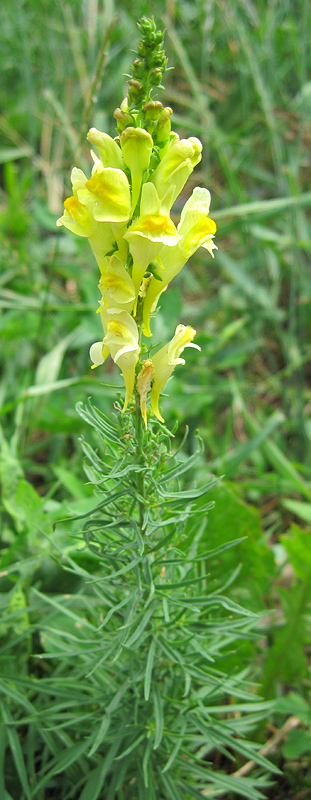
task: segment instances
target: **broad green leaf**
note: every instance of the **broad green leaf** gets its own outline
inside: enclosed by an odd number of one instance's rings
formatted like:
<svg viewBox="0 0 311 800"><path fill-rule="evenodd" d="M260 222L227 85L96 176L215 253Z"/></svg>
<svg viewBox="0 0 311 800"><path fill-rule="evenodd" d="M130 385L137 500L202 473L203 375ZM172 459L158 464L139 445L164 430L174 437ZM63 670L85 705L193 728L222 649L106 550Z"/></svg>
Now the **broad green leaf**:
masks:
<svg viewBox="0 0 311 800"><path fill-rule="evenodd" d="M271 579L275 570L273 554L263 540L262 530L259 511L253 506L242 501L236 491L235 486L223 482L214 490L215 506L213 512L208 516L206 532L199 545L199 555L204 555L203 548L207 540L211 548L215 547L213 566L213 576L221 586L224 574L231 575L235 570L237 563L241 563L241 569L230 589L229 596L246 605L256 611L264 608L263 597L271 584ZM221 557L221 561L217 561L217 549ZM236 536L236 542L232 541L232 536ZM244 597L247 592L247 601Z"/></svg>
<svg viewBox="0 0 311 800"><path fill-rule="evenodd" d="M290 730L287 736L286 741L283 745L282 750L283 757L287 759L291 760L308 753L309 755L311 752L311 740L310 733L304 730L298 729Z"/></svg>
<svg viewBox="0 0 311 800"><path fill-rule="evenodd" d="M309 702L296 692L290 692L288 695L281 697L276 701L275 710L278 713L297 716L305 725L311 725L311 710Z"/></svg>
<svg viewBox="0 0 311 800"><path fill-rule="evenodd" d="M293 524L290 529L289 533L281 536L280 540L286 551L290 561L298 577L303 581L311 581L311 546L310 548L311 538L310 533L304 530L300 529L297 525Z"/></svg>

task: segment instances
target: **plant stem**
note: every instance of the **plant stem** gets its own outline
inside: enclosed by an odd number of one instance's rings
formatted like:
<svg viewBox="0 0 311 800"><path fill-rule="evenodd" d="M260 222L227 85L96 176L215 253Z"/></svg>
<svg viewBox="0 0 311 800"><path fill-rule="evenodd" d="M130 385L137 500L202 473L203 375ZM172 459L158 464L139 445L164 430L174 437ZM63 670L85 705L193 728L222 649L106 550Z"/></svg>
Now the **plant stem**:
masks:
<svg viewBox="0 0 311 800"><path fill-rule="evenodd" d="M136 442L137 462L139 466L142 466L144 462L143 447L143 439L142 420L140 408L139 396L136 392L135 403L135 423L137 441ZM138 496L139 520L140 533L143 534L144 511L145 507L145 497L144 476L143 472L139 471L136 476Z"/></svg>

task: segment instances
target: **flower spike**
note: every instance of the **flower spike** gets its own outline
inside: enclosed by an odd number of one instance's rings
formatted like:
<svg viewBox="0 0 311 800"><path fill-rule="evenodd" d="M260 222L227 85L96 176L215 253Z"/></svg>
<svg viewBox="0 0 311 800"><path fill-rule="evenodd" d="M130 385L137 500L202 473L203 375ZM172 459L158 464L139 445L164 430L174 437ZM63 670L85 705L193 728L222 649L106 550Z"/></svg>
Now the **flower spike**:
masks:
<svg viewBox="0 0 311 800"><path fill-rule="evenodd" d="M98 311L104 331L103 339L93 344L89 352L94 367L103 364L109 353L122 372L126 388L123 412L127 407L134 391L139 398L142 420L147 428L147 400L150 391L152 411L159 420L163 421L159 408L160 393L177 364L185 363L181 355L186 346L200 349L192 341L196 331L189 326L178 325L172 339L151 358L146 357L145 343L141 343L141 334L151 338L150 315L156 308L160 296L198 248L203 247L214 257L216 224L209 216L211 195L206 188L196 187L182 209L179 222L175 227L170 210L196 165L202 160L202 145L198 137L181 138L171 128L172 109L153 97L153 90L161 86L161 78L167 67L167 60L162 47L164 34L156 28L154 20L143 17L138 25L141 35L128 83L128 93L114 113L118 135L115 139L94 127L90 128L87 138L97 151L90 150L94 164L89 178L79 169L74 168L71 175L73 194L65 200L63 213L56 224L88 239L100 269L99 289L101 294Z"/></svg>

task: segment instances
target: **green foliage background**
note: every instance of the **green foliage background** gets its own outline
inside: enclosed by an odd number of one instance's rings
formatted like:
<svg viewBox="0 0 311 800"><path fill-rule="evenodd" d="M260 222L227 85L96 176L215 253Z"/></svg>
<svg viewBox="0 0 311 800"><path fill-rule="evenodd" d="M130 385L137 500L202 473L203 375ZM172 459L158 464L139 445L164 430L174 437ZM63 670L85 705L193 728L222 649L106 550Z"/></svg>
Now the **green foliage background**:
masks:
<svg viewBox="0 0 311 800"><path fill-rule="evenodd" d="M168 73L162 99L174 109L174 127L182 136L197 135L204 144L203 159L193 176L193 183L208 187L212 194L211 214L218 226L215 261L199 251L163 298L153 329L159 341L170 337L177 322L194 325L202 352L188 355L186 367L176 371L163 405L167 427L178 421L177 442L189 424L185 454L195 450L195 429L199 428L206 454L194 479L212 473L226 478L214 491L215 509L210 513L207 530L210 548L247 535L243 544L225 552L214 566L216 580L230 575L241 561L242 567L228 591L232 599L256 611L265 611L261 641L246 644L235 656L241 667L251 664L251 671L262 684L265 697L283 696L274 724L281 726L286 714L298 714L302 726L285 744L287 797L299 780L301 792L310 782L309 753L310 647L311 402L310 157L310 15L307 0L275 2L228 0L170 0L151 4L157 22L167 27L166 50L173 71ZM78 576L62 570L60 553L77 553L62 525L51 533L51 521L89 510L94 503L91 486L85 484L79 438L88 428L75 411L75 403L91 396L104 412L110 413L120 378L111 365L91 373L88 346L98 338L97 301L97 268L85 242L56 231L55 220L68 193L70 169L74 164L90 170L90 155L84 138L91 124L114 135L113 111L123 98L133 43L137 41L136 19L150 12L150 4L93 0L60 3L50 0L4 1L0 11L1 78L0 91L0 215L1 440L1 601L4 611L0 630L4 645L1 665L24 678L34 663L29 654L38 651L38 634L27 634L31 614L30 587L48 596L81 591ZM25 777L18 755L12 774L17 771L26 798ZM91 569L89 553L75 556L81 568ZM10 736L18 754L20 743L12 724ZM17 643L13 652L7 643L8 635Z"/></svg>

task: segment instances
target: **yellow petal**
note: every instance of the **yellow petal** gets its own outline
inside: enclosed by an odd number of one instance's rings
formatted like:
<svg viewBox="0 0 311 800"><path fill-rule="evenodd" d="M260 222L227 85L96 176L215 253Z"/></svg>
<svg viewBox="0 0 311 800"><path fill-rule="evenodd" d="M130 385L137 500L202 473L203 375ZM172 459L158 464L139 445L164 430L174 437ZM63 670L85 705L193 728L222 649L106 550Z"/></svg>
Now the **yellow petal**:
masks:
<svg viewBox="0 0 311 800"><path fill-rule="evenodd" d="M113 307L124 308L129 312L131 312L135 298L135 290L133 282L130 276L125 269L122 263L117 255L113 255L106 263L106 269L103 269L99 283L99 287L104 299L106 305Z"/></svg>
<svg viewBox="0 0 311 800"><path fill-rule="evenodd" d="M160 421L164 421L160 414L159 407L159 397L162 390L173 371L176 365L185 363L184 358L179 358L185 347L193 347L200 350L199 346L192 343L192 340L197 332L191 326L178 325L175 331L175 334L171 341L157 352L153 357L154 371L154 379L151 394L151 403L152 409L155 415Z"/></svg>
<svg viewBox="0 0 311 800"><path fill-rule="evenodd" d="M120 148L116 141L110 137L107 133L100 131L93 127L89 131L87 135L88 141L96 146L102 163L104 167L109 167L121 169L124 167L122 155Z"/></svg>
<svg viewBox="0 0 311 800"><path fill-rule="evenodd" d="M217 228L216 223L209 217L206 218L197 222L189 231L183 239L182 243L182 247L185 253L189 253L190 256L201 244L201 247L205 241L215 235Z"/></svg>
<svg viewBox="0 0 311 800"><path fill-rule="evenodd" d="M78 190L78 197L81 203L89 207L94 217L97 221L116 222L124 222L129 219L131 203L129 183L125 174L121 169L105 168L100 170L96 170L90 179L86 181L85 188Z"/></svg>
<svg viewBox="0 0 311 800"><path fill-rule="evenodd" d="M81 204L76 196L71 196L64 201L64 215L58 219L56 223L58 227L62 225L73 232L77 235L83 237L89 237L93 232L96 224L93 217L85 207Z"/></svg>
<svg viewBox="0 0 311 800"><path fill-rule="evenodd" d="M109 349L110 354L114 361L120 368L122 372L126 389L125 401L123 411L124 412L132 396L134 390L135 374L135 368L139 355L140 349L138 341L138 329L135 321L131 315L123 309L117 308L106 309L101 304L100 309L100 313L105 335L103 342Z"/></svg>
<svg viewBox="0 0 311 800"><path fill-rule="evenodd" d="M202 144L195 136L188 139L183 139L176 142L171 146L154 172L152 176L152 181L156 186L160 200L164 198L169 187L172 191L170 201L172 205L182 189L195 166L201 160Z"/></svg>

